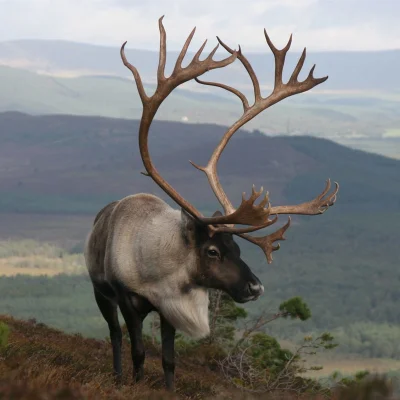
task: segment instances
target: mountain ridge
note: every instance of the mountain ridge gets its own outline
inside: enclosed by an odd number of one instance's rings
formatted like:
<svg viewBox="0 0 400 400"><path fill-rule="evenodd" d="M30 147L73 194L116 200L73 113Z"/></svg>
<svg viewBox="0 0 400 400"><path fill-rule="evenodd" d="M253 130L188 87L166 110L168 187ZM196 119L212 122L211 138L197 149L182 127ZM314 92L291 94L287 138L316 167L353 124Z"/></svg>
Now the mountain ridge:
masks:
<svg viewBox="0 0 400 400"><path fill-rule="evenodd" d="M137 143L139 121L107 118L57 115L49 116L31 116L19 113L0 113L0 138L2 145L0 149L0 189L8 194L0 200L0 207L5 207L9 212L23 209L33 211L41 209L40 200L46 195L55 197L54 205L60 211L67 212L58 200L60 196L70 199L72 208L69 212L74 213L79 202L94 210L102 199L106 201L112 193L119 196L130 194L128 188L164 195L154 183L140 174L143 168ZM339 207L350 208L355 204L362 208L381 209L380 203L384 200L386 210L397 208L400 204L400 161L351 149L327 140L309 137L268 137L256 130L252 132L241 130L235 134L222 155L219 164L220 177L228 195L239 201L241 192L250 190L249 177L255 185L270 188L273 203L284 201L290 202L316 195L322 190L324 181L329 177L340 182L346 194ZM153 122L149 143L150 151L154 163L169 182L194 202L215 207L215 200L204 175L187 163L189 159L201 165L207 162L226 128L215 124L195 124L160 121ZM91 206L90 199L94 200L97 195L98 199Z"/></svg>
<svg viewBox="0 0 400 400"><path fill-rule="evenodd" d="M0 42L0 63L7 63L14 66L23 65L23 61L34 70L50 71L54 69L63 70L72 70L91 71L96 74L102 71L122 76L130 76L129 72L123 67L119 55L119 46L105 46L58 40L43 40L31 39ZM321 76L329 75L330 79L324 84L324 89L371 89L400 90L400 79L396 73L400 66L400 49L377 51L335 51L329 52L309 51L304 69L305 71L315 63ZM145 81L154 82L156 67L158 60L158 51L127 48L126 52L128 59L135 61L135 65L142 74ZM247 54L256 71L263 71L263 77L267 77L269 83L272 83L273 74L272 65L273 56L266 45L265 52L248 52ZM212 76L233 78L242 85L246 76L245 72L237 69L224 68L224 72L214 71ZM291 51L287 57L285 74L289 75L300 55L299 51ZM168 51L167 64L167 70L171 67L179 51ZM189 51L187 57L193 56L195 52ZM134 44L133 40L127 43ZM305 72L301 74L307 76Z"/></svg>

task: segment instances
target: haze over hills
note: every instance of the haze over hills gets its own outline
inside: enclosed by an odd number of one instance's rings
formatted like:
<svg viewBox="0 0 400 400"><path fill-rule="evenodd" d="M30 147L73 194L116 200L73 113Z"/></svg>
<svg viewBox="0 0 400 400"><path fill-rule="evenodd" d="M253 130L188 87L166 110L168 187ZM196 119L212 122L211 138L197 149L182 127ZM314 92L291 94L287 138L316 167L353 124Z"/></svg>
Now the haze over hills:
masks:
<svg viewBox="0 0 400 400"><path fill-rule="evenodd" d="M15 52L14 58L3 55L2 62L21 67L0 66L0 111L19 111L37 115L53 114L95 115L120 118L141 118L141 104L135 88L120 62L118 53L113 56L104 49L92 46L94 50L106 53L106 57L85 52L83 59L92 60L103 59L115 66L115 72L110 66L104 71L95 70L89 65L79 64L79 50L81 45L71 45L74 51L67 51L69 45L61 42L59 52L54 52L55 56L62 54L61 60L45 62L48 74L38 73L37 54L29 52L21 59L23 52ZM396 78L391 89L375 89L367 85L364 90L355 89L349 84L346 90L326 90L325 83L309 92L286 99L269 110L258 116L248 124L248 129L257 129L270 135L282 134L295 135L304 134L328 138L348 146L400 158L400 91L396 89ZM236 98L225 91L200 85L191 82L174 91L160 109L156 118L163 120L183 121L228 125L241 115L241 106ZM150 53L140 59L144 64L138 66L146 81L154 81L156 66L156 53ZM244 81L240 77L245 77L238 65L233 65L224 70L222 81L240 87ZM67 61L61 76L53 75L65 57L80 65L74 65ZM273 75L260 68L258 72L262 82L269 82ZM144 83L149 94L154 90L154 83ZM219 79L217 75L222 71L212 71L210 79ZM389 74L381 74L379 79L391 78ZM93 74L68 78L64 77L78 74ZM99 68L103 63L97 61L95 65ZM36 46L41 49L40 40ZM366 75L357 73L364 79ZM265 88L264 93L268 93L269 88ZM120 75L114 74L119 69ZM308 59L313 60L312 54Z"/></svg>
<svg viewBox="0 0 400 400"><path fill-rule="evenodd" d="M313 63L317 63L316 76L330 75L328 81L307 93L287 99L251 121L248 127L272 135L284 132L289 135L305 134L328 138L349 146L398 158L400 154L400 79L397 72L400 68L400 50L375 52L316 52L308 54L300 79L305 77ZM135 87L124 80L130 78L130 73L121 63L118 48L105 47L63 41L21 40L0 43L0 82L2 89L0 96L0 110L27 112L33 114L54 114L99 115L107 117L140 118L141 105ZM157 118L166 120L214 123L229 125L240 115L241 107L236 98L225 91L188 82L173 93L158 112ZM126 54L139 70L150 94L154 89L158 52L128 49ZM236 63L227 68L211 71L206 78L232 84L251 95L249 78L240 64ZM253 53L248 56L260 78L265 95L271 90L273 75L273 57L267 46L265 53ZM296 52L288 54L285 73L288 78L299 56ZM178 52L168 52L166 72L170 72Z"/></svg>
<svg viewBox="0 0 400 400"><path fill-rule="evenodd" d="M118 47L110 47L62 41L36 40L16 40L18 41L0 42L0 64L27 69L32 71L58 75L113 75L127 77L131 74L121 63ZM329 75L329 80L318 89L325 91L329 90L362 91L387 91L399 94L400 86L400 79L398 72L400 65L400 48L399 50L368 52L308 52L302 76L306 77L309 69L313 64L317 65L316 72L317 76ZM128 58L139 70L144 81L148 83L155 82L155 72L158 61L158 49L151 51L133 49L128 46L135 46L134 38L121 38L121 44L128 39L126 53ZM264 85L271 86L273 82L273 55L266 44L264 53L248 53L243 49L244 54L249 58L255 70L260 76ZM213 71L213 76L217 79L234 79L235 83L242 86L250 83L246 74L237 63L237 67ZM301 53L290 51L287 56L286 63L286 74L288 78ZM178 51L169 51L167 58L167 73L172 67L178 55ZM204 51L205 56L213 46L215 39L210 42ZM189 60L195 53L189 51L185 59ZM227 44L234 48L235 44L229 44L229 40L225 38ZM216 54L228 54L222 50Z"/></svg>

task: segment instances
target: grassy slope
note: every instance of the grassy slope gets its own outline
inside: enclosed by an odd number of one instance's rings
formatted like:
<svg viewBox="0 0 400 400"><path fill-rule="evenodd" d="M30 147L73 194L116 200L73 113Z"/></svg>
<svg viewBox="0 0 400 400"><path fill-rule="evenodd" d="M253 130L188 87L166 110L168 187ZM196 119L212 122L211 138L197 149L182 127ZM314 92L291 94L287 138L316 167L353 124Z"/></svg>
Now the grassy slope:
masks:
<svg viewBox="0 0 400 400"><path fill-rule="evenodd" d="M145 380L137 385L132 383L132 366L128 349L129 343L124 340L122 361L123 369L122 385L117 387L112 381L111 346L107 341L83 338L79 335L69 335L36 322L35 320L22 321L0 314L0 322L7 324L11 332L7 345L0 349L0 399L36 400L54 400L69 399L73 400L96 399L178 399L277 399L286 400L311 398L306 395L304 397L283 392L271 396L264 393L259 395L242 393L233 387L229 387L224 377L217 370L210 370L210 360L204 355L188 359L177 356L176 381L176 394L169 393L164 390L159 349L146 342ZM344 390L333 396L331 400L345 400L365 397L365 390L372 389L367 385L361 385L357 392ZM399 397L390 396L378 398L394 400ZM322 397L312 396L313 400L322 400ZM384 391L381 387L377 387L378 392ZM205 354L208 348L204 347Z"/></svg>
<svg viewBox="0 0 400 400"><path fill-rule="evenodd" d="M123 363L124 373L122 387L117 389L112 380L111 346L107 342L94 339L85 339L78 335L68 335L32 321L24 322L5 316L0 316L0 321L4 322L12 329L8 347L1 350L0 365L0 398L20 398L17 391L26 392L46 389L54 390L53 394L62 389L68 393L65 398L120 399L125 398L138 399L149 398L153 395L156 399L175 398L164 391L160 356L155 349L148 351L145 367L146 380L142 383L134 386L131 381L132 369L128 342L124 342ZM177 394L182 398L214 398L218 394L233 392L224 386L220 375L191 363L190 367L178 363L176 374L177 378ZM7 393L7 386L10 397L5 397Z"/></svg>

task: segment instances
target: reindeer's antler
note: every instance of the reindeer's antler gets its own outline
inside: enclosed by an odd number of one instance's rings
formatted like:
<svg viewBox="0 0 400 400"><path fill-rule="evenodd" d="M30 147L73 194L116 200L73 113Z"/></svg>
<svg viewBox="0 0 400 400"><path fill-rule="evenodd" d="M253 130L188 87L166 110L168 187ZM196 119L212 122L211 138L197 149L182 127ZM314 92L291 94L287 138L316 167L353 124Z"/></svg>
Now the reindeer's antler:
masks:
<svg viewBox="0 0 400 400"><path fill-rule="evenodd" d="M325 189L318 197L311 201L300 205L271 207L267 192L259 204L254 204L264 190L256 191L253 185L252 193L247 200L244 193L240 206L236 209L229 200L220 183L217 173L217 162L230 139L237 130L267 108L287 97L309 90L325 81L329 77L317 78L313 77L314 65L311 69L307 78L299 83L298 78L306 57L306 48L303 52L288 82L283 84L282 76L285 58L291 44L292 35L283 50L276 49L265 31L265 38L275 58L275 79L273 92L266 98L262 97L259 81L250 63L243 54L239 45L239 51L233 50L217 37L220 45L232 55L219 61L212 60L218 45L212 51L206 59L200 62L199 58L205 46L205 41L186 68L181 65L194 34L195 28L189 35L177 59L173 72L168 78L164 75L166 60L166 35L161 16L159 20L160 40L160 55L157 76L158 83L155 93L149 97L145 92L138 70L128 62L125 56L124 49L126 42L121 46L121 57L125 66L130 69L134 77L143 106L143 111L139 131L139 145L142 159L148 175L180 206L203 223L209 225L211 235L217 232L227 232L236 234L262 247L267 257L268 262L272 262L271 252L280 248L272 243L284 239L283 234L289 227L290 221L276 232L264 237L252 237L246 234L273 224L277 221L277 216L271 221L268 216L287 213L314 215L321 213L334 204L338 190L338 183L332 194L327 195L331 187L329 179ZM152 163L148 149L148 134L151 123L160 105L174 88L192 79L202 84L220 87L238 96L243 106L243 114L227 131L215 149L207 165L203 167L191 163L198 169L205 173L213 191L224 210L225 214L212 217L205 217L162 178ZM198 77L210 70L225 67L233 62L238 58L250 76L254 92L254 103L250 106L246 96L237 89L221 83L201 81ZM235 227L234 224L251 225L244 228Z"/></svg>
<svg viewBox="0 0 400 400"><path fill-rule="evenodd" d="M160 175L152 163L148 148L148 139L149 129L153 119L160 105L171 92L181 84L199 76L207 71L224 67L232 63L236 59L237 55L235 51L232 51L231 55L223 60L217 61L212 59L219 45L217 45L205 59L200 62L199 58L206 44L206 40L197 52L188 66L183 68L181 64L185 56L195 31L195 27L188 37L177 59L173 72L168 78L164 76L166 60L166 33L162 21L163 17L159 18L160 41L160 52L157 79L158 83L155 93L149 97L145 91L139 73L136 68L127 61L124 50L126 42L122 45L120 53L124 64L133 74L143 106L143 110L139 130L139 146L142 159L148 175L180 206L193 216L206 223L218 223L221 218L206 218L191 204L186 200L169 184Z"/></svg>
<svg viewBox="0 0 400 400"><path fill-rule="evenodd" d="M226 85L214 82L206 82L199 79L195 78L198 83L223 88L238 96L242 102L244 111L242 116L229 128L214 151L206 167L200 167L192 163L196 167L206 173L210 184L217 198L224 209L226 214L232 214L236 211L226 195L219 181L217 173L217 163L222 153L230 139L237 130L261 112L285 98L311 89L324 81L329 77L318 78L314 78L313 73L315 65L311 69L309 74L305 81L299 82L298 77L304 63L306 55L306 49L304 49L300 58L289 80L285 85L282 80L283 67L286 55L291 45L292 35L286 45L281 51L275 48L265 30L264 32L267 42L274 55L275 61L275 79L274 88L271 94L264 99L261 95L261 91L258 79L249 61L243 54L240 47L237 53L237 57L244 66L250 77L253 85L254 95L254 103L251 107L246 97L243 93L236 89ZM250 225L254 225L253 220L257 220L260 226L270 214L276 213L275 209L270 207L269 202L263 213L259 209L253 211L255 217L247 222ZM218 38L219 43L232 55L236 52ZM263 214L263 219L257 218L256 214ZM291 210L294 209L292 205Z"/></svg>
<svg viewBox="0 0 400 400"><path fill-rule="evenodd" d="M195 78L198 83L222 88L236 95L241 100L243 107L243 115L229 128L216 148L209 161L205 167L201 167L193 163L192 164L206 174L211 187L218 200L224 209L227 219L231 219L242 210L246 209L246 213L241 213L243 222L254 227L250 228L238 228L233 226L225 227L217 227L214 231L224 231L238 234L242 237L260 246L266 254L269 263L272 262L272 252L280 248L272 244L278 240L283 240L283 233L288 229L290 222L273 234L258 238L243 234L244 231L249 232L268 226L268 215L285 214L300 214L315 215L321 213L334 204L339 187L335 181L336 188L331 194L327 196L331 186L329 179L323 193L313 200L299 205L271 207L267 195L259 205L255 205L254 201L261 195L262 189L259 193L253 189L250 199L246 201L243 196L242 203L239 208L235 209L221 186L217 173L217 162L230 139L237 130L261 112L285 98L300 93L307 91L325 81L329 77L317 78L313 76L315 64L311 69L306 80L298 82L298 77L304 64L306 56L305 47L298 62L288 82L283 84L282 76L285 58L292 41L292 35L284 49L279 50L274 46L264 29L265 38L275 58L275 73L274 88L271 94L266 98L262 97L259 81L249 61L243 54L240 47L237 53L237 57L248 73L252 82L254 94L254 103L250 106L246 96L238 90L227 85L215 82L208 82ZM235 54L233 50L218 38L219 43L230 53ZM276 222L275 218L270 224Z"/></svg>
<svg viewBox="0 0 400 400"><path fill-rule="evenodd" d="M239 236L259 246L263 250L269 264L271 264L273 260L272 255L273 251L279 250L281 244L274 245L274 242L281 240L285 240L284 234L289 227L291 222L290 215L288 221L284 226L283 226L272 234L260 237L256 237L245 234L239 234ZM271 222L275 224L277 217Z"/></svg>

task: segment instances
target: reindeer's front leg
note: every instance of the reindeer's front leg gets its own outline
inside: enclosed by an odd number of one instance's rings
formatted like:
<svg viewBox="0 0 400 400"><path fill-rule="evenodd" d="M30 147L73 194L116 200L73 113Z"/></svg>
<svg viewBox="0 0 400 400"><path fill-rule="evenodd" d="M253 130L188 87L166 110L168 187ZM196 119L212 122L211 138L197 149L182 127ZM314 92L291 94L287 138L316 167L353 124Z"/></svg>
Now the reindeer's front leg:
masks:
<svg viewBox="0 0 400 400"><path fill-rule="evenodd" d="M161 327L162 347L162 364L164 372L166 386L168 390L174 390L174 380L175 362L174 357L175 353L174 349L175 335L175 328L160 314Z"/></svg>

